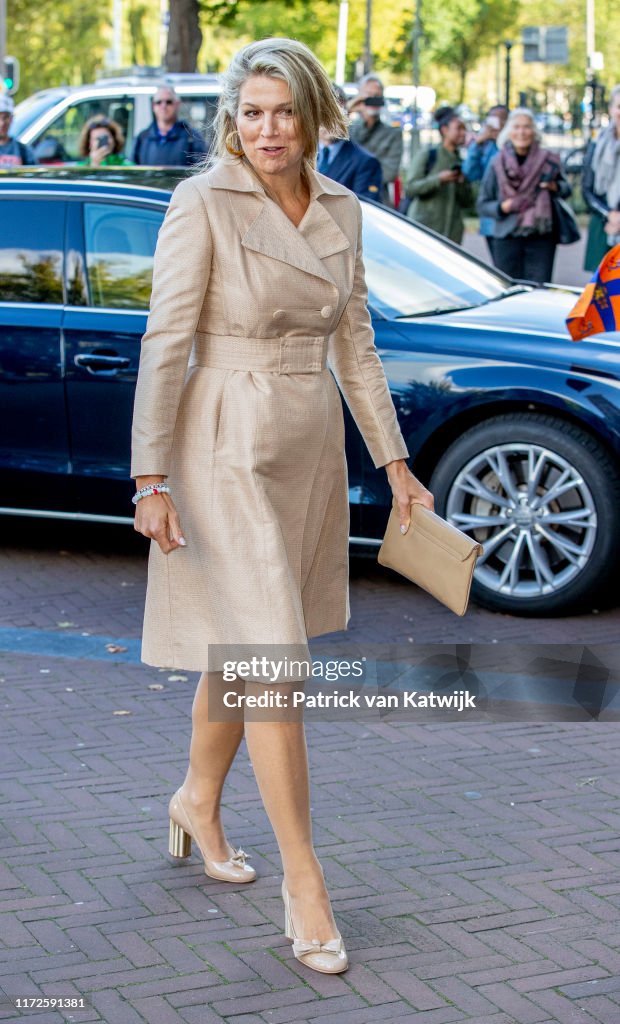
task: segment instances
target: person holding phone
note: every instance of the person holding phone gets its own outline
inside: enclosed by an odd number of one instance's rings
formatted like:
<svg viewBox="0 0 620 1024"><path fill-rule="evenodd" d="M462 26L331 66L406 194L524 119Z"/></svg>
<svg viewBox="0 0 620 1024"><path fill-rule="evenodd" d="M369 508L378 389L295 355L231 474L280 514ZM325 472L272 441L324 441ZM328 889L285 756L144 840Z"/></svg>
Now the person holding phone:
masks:
<svg viewBox="0 0 620 1024"><path fill-rule="evenodd" d="M388 185L394 182L399 175L403 152L402 130L385 123L381 120L381 115L385 108L384 89L382 81L375 75L370 74L363 77L358 83L358 95L348 102L348 113L359 116L350 125L349 134L350 140L374 155L380 162L383 182L382 201L388 205L392 205Z"/></svg>
<svg viewBox="0 0 620 1024"><path fill-rule="evenodd" d="M437 123L441 138L441 146L421 147L413 158L405 185L405 193L411 202L406 212L408 217L434 230L458 244L462 241L464 230L463 211L472 205L473 199L471 186L464 176L460 156L460 147L464 144L466 130L464 122L453 108L447 106L441 113Z"/></svg>
<svg viewBox="0 0 620 1024"><path fill-rule="evenodd" d="M78 149L81 159L77 162L80 166L103 167L132 165L131 161L125 157L123 150L125 141L121 127L118 123L101 115L95 115L86 122L82 131L78 145Z"/></svg>
<svg viewBox="0 0 620 1024"><path fill-rule="evenodd" d="M470 183L481 181L487 168L498 152L497 139L506 122L508 115L508 108L502 104L491 107L480 131L467 147L467 151L463 164L463 174ZM494 245L493 228L493 219L489 217L480 217L480 234L485 238L492 258Z"/></svg>

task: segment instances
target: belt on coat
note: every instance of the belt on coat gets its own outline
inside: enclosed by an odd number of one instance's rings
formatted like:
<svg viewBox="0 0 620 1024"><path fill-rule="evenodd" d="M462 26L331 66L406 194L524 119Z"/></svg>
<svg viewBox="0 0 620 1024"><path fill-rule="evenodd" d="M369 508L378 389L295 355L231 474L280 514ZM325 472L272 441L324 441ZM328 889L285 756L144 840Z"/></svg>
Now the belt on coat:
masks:
<svg viewBox="0 0 620 1024"><path fill-rule="evenodd" d="M225 369L274 372L280 374L319 372L326 368L328 336L306 336L269 338L265 339L218 335L196 332L192 362L197 365Z"/></svg>

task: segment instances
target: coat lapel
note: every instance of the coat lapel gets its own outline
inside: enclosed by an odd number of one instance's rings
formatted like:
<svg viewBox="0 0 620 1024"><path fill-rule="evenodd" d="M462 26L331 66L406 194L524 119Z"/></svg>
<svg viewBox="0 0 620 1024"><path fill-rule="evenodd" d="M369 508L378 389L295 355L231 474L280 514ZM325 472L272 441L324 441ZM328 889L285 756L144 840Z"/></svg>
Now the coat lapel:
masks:
<svg viewBox="0 0 620 1024"><path fill-rule="evenodd" d="M239 161L222 160L208 173L209 183L212 187L225 189L237 193L231 197L231 205L244 248L263 254L321 278L333 284L334 280L322 262L325 258L350 247L349 241L330 212L330 206L336 216L340 201L347 196L339 186L331 187L322 176L310 171L311 195L309 207L299 227L295 226L277 204L270 200L261 185Z"/></svg>

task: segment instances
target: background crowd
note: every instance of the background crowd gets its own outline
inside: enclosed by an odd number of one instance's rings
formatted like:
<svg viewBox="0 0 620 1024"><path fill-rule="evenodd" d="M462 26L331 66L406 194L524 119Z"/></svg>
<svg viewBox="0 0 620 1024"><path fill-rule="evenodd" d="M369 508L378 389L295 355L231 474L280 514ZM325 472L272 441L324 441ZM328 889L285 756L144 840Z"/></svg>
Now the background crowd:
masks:
<svg viewBox="0 0 620 1024"><path fill-rule="evenodd" d="M317 156L317 169L365 198L398 207L401 213L461 245L467 216L479 215L479 227L495 266L512 277L544 283L551 280L557 244L569 244L579 239L579 229L566 201L572 193L556 153L544 147L533 113L525 108L491 107L477 135L470 136L457 108L445 105L434 112L440 143L418 147L409 163L399 196L403 158L403 131L382 119L386 109L382 79L371 73L359 80L357 94L350 100L339 86L333 86L338 102L351 118L349 139L333 138L322 131ZM93 116L85 125L79 142L80 165L95 167L129 165L188 167L201 159L209 149L204 137L179 115L181 102L173 87L161 86L152 98L152 123L133 139L128 158L122 126L103 115ZM582 192L591 215L584 264L585 270L594 270L608 249L620 241L620 85L610 92L609 122L589 144L585 153ZM10 137L13 102L8 95L0 95L0 169L38 163L33 149Z"/></svg>

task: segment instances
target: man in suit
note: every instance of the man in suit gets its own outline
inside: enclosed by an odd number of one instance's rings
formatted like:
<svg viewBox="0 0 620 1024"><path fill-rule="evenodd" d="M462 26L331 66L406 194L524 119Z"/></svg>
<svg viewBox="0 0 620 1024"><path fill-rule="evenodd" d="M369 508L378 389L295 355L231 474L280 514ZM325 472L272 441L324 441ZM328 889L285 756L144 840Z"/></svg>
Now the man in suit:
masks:
<svg viewBox="0 0 620 1024"><path fill-rule="evenodd" d="M317 170L350 189L359 196L381 202L382 190L382 174L380 161L361 146L349 140L333 138L322 129L319 134L319 152L317 164ZM345 92L338 86L333 84L333 92L345 112L347 108Z"/></svg>

